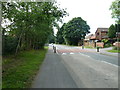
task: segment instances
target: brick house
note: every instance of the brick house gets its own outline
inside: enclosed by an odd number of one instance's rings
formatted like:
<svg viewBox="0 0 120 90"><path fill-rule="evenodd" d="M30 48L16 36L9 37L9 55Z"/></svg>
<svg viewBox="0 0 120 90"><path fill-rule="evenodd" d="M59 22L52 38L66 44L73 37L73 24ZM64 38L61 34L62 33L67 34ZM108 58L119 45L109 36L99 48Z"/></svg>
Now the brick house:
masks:
<svg viewBox="0 0 120 90"><path fill-rule="evenodd" d="M86 36L84 40L84 46L95 47L96 47L95 39L96 40L95 34L91 34L87 36Z"/></svg>
<svg viewBox="0 0 120 90"><path fill-rule="evenodd" d="M108 28L97 28L96 33L95 31L96 40L100 40L101 41L103 39L108 39L108 34L107 36L108 32Z"/></svg>

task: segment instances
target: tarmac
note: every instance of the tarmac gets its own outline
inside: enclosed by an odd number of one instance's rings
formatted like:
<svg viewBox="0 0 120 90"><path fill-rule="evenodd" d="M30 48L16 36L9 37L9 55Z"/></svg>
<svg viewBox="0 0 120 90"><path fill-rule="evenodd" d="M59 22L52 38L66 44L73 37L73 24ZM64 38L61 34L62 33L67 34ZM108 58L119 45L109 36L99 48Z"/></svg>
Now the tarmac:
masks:
<svg viewBox="0 0 120 90"><path fill-rule="evenodd" d="M112 50L112 47L108 47L110 48L101 48L100 47L99 52L97 52L97 49L83 48L86 50L91 51L91 50L96 52L97 53L98 53L102 54L111 56L120 57L120 53L114 53L106 51L108 50Z"/></svg>
<svg viewBox="0 0 120 90"><path fill-rule="evenodd" d="M44 61L40 67L40 68L37 75L34 80L32 84L32 88L94 88L100 88L104 87L106 88L115 87L119 87L116 85L118 85L116 81L118 80L117 75L118 75L117 71L118 69L114 66L101 62L97 60L91 59L93 58L86 57L80 54L66 55L58 55L58 54L53 52L53 48L51 47L50 47L47 53ZM100 49L100 50L98 53L96 49L92 49L84 48L86 50L93 51L97 53L104 54L116 57L118 56L118 53L113 53L115 54L105 51L107 50L111 50L112 48L113 47L109 48Z"/></svg>
<svg viewBox="0 0 120 90"><path fill-rule="evenodd" d="M58 54L54 53L51 47L50 47L47 54L46 53L46 57L39 71L38 72L37 76L36 77L33 82L32 87L33 88L77 88L77 86L73 79L69 73L61 59Z"/></svg>

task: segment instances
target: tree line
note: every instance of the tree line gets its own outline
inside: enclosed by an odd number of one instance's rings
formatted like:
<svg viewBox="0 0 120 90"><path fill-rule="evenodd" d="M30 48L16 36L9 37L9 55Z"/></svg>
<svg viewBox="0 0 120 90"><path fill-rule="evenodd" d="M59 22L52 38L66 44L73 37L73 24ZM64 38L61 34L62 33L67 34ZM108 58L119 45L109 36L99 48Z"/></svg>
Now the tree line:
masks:
<svg viewBox="0 0 120 90"><path fill-rule="evenodd" d="M82 44L84 37L85 39L86 34L90 33L90 27L85 20L84 20L80 17L76 17L74 18L67 23L64 23L60 29L58 29L56 40L56 43L62 44L73 45L77 45Z"/></svg>
<svg viewBox="0 0 120 90"><path fill-rule="evenodd" d="M54 27L58 24L56 23L62 21L62 17L67 15L67 13L64 9L60 9L56 4L58 2L17 2L13 1L15 2L2 2L2 48L3 55L11 53L18 53L19 51L26 50L35 49L39 49L43 48L43 47L48 40L48 38L51 36L49 35L53 35L53 27Z"/></svg>
<svg viewBox="0 0 120 90"><path fill-rule="evenodd" d="M113 1L109 9L113 12L111 14L112 18L114 18L116 23L111 25L110 25L108 33L109 38L113 39L114 38L118 37L119 34L116 34L120 32L120 1L118 0L114 0L116 1Z"/></svg>
<svg viewBox="0 0 120 90"><path fill-rule="evenodd" d="M85 20L84 21L81 17L77 17L75 18L74 18L67 23L64 23L61 28L58 28L58 30L56 38L56 43L62 44L75 45L82 45L83 39L85 38L86 34L90 33L89 28L90 30L89 24L88 26ZM119 34L116 34L120 32L120 1L118 0L114 0L116 1L113 1L110 7L111 12L112 10L111 16L112 14L112 18L114 18L116 23L117 24L112 24L109 28L108 33L108 37L112 40L117 37L118 37Z"/></svg>

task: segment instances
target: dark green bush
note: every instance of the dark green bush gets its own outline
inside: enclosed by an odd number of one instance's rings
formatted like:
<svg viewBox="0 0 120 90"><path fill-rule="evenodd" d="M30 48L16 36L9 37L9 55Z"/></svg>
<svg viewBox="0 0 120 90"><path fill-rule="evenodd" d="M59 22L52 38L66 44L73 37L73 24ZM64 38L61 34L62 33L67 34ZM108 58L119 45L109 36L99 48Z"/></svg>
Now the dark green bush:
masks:
<svg viewBox="0 0 120 90"><path fill-rule="evenodd" d="M113 47L113 50L120 50L120 47Z"/></svg>
<svg viewBox="0 0 120 90"><path fill-rule="evenodd" d="M113 45L111 43L107 43L107 45L106 43L104 47L111 47Z"/></svg>
<svg viewBox="0 0 120 90"><path fill-rule="evenodd" d="M3 44L2 48L3 46L2 50L3 49L2 53L3 55L8 54L15 53L16 48L17 46L17 42L18 42L17 38L16 38L12 36L7 36L7 34L4 38L2 44L3 42Z"/></svg>

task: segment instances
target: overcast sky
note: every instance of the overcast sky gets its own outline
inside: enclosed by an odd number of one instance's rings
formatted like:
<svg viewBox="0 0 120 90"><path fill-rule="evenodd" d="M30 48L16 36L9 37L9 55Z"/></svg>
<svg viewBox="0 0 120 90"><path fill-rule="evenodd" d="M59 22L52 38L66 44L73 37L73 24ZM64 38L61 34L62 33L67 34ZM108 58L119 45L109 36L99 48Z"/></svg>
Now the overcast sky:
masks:
<svg viewBox="0 0 120 90"><path fill-rule="evenodd" d="M91 27L90 32L94 34L96 30L98 27L102 27L109 28L110 25L115 23L114 19L111 18L111 11L109 10L111 3L115 0L57 0L58 4L59 3L61 8L66 8L68 13L69 13L69 16L65 17L64 19L64 23L66 23L70 20L75 17L80 17L84 20L88 22L87 23L90 27L90 29ZM56 34L56 29L55 32Z"/></svg>

